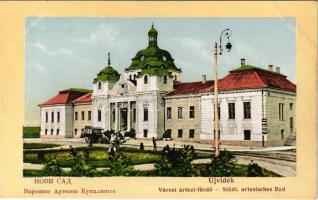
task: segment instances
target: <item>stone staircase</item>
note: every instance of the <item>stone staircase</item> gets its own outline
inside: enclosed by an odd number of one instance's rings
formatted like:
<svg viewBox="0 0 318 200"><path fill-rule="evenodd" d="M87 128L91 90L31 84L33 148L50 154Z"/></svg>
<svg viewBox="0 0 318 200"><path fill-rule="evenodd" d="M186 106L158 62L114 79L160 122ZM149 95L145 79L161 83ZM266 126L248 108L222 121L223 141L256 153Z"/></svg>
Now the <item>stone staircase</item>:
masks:
<svg viewBox="0 0 318 200"><path fill-rule="evenodd" d="M296 135L289 135L284 143L284 146L296 146Z"/></svg>

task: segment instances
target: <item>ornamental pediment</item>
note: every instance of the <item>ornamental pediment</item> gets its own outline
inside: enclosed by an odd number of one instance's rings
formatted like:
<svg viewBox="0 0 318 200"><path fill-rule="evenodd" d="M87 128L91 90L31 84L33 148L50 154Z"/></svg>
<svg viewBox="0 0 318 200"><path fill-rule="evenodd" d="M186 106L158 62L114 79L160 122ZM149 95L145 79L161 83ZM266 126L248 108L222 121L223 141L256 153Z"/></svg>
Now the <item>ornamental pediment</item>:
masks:
<svg viewBox="0 0 318 200"><path fill-rule="evenodd" d="M115 83L112 89L110 90L109 94L113 96L116 95L124 95L129 93L134 92L136 91L136 87L134 83L132 81L123 79L120 79L119 81Z"/></svg>

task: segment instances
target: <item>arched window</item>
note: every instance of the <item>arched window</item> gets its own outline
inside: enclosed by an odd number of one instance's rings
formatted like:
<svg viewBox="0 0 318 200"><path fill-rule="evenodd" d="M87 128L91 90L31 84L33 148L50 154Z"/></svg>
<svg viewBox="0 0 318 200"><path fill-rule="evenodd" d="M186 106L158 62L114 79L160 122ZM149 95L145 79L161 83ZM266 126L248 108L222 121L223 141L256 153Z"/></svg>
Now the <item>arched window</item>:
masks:
<svg viewBox="0 0 318 200"><path fill-rule="evenodd" d="M144 61L145 60L145 56L142 56L141 59L141 61Z"/></svg>
<svg viewBox="0 0 318 200"><path fill-rule="evenodd" d="M162 58L163 61L166 61L166 57L164 55Z"/></svg>
<svg viewBox="0 0 318 200"><path fill-rule="evenodd" d="M163 77L163 83L166 84L167 84L167 76L165 74Z"/></svg>
<svg viewBox="0 0 318 200"><path fill-rule="evenodd" d="M100 81L98 84L98 89L101 89L102 87L102 83Z"/></svg>
<svg viewBox="0 0 318 200"><path fill-rule="evenodd" d="M132 75L129 75L129 80L132 80Z"/></svg>
<svg viewBox="0 0 318 200"><path fill-rule="evenodd" d="M177 75L174 76L175 81L177 81Z"/></svg>
<svg viewBox="0 0 318 200"><path fill-rule="evenodd" d="M146 74L144 77L144 84L148 84L148 76Z"/></svg>

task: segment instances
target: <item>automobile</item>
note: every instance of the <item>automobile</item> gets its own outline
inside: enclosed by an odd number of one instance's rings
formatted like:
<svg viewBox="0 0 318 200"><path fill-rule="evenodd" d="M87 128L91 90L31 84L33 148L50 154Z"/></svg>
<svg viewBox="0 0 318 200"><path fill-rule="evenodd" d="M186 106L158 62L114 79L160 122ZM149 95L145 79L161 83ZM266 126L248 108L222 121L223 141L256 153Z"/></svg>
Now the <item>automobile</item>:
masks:
<svg viewBox="0 0 318 200"><path fill-rule="evenodd" d="M110 142L109 140L104 133L104 130L101 128L96 127L86 126L81 134L81 138L84 138L84 141L87 143L103 143L108 144Z"/></svg>

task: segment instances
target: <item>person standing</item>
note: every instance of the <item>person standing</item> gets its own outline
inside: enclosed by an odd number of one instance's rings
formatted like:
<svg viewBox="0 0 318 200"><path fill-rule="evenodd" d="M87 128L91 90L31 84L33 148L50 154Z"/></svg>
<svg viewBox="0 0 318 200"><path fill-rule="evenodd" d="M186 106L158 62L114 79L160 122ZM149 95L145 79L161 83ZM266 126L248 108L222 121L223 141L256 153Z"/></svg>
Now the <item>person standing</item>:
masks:
<svg viewBox="0 0 318 200"><path fill-rule="evenodd" d="M155 137L152 137L153 147L153 151L157 151L157 146Z"/></svg>

